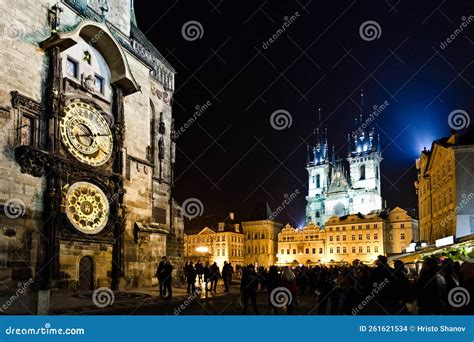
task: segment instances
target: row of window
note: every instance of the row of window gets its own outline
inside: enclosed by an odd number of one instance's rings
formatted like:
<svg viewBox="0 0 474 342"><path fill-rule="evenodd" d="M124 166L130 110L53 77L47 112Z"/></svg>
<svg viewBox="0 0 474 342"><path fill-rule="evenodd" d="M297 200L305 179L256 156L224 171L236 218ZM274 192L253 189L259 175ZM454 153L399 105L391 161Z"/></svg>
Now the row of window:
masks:
<svg viewBox="0 0 474 342"><path fill-rule="evenodd" d="M254 246L253 250L254 254L265 254L269 253L267 246L263 245L265 246ZM249 246L247 249L247 253L250 254L252 253L252 247Z"/></svg>
<svg viewBox="0 0 474 342"><path fill-rule="evenodd" d="M252 239L253 236L253 239L265 239L267 238L265 233L261 233L261 234L256 233L250 234L252 233L247 233L247 238L248 240Z"/></svg>
<svg viewBox="0 0 474 342"><path fill-rule="evenodd" d="M188 236L188 241L191 243L203 243L205 242L209 243L214 241L214 237L206 236L208 237L200 236ZM242 243L244 242L244 238L240 236L235 236L231 235L231 241L234 242ZM227 240L226 239L225 235L220 236L219 234L216 238L215 236L215 241L220 242L224 242Z"/></svg>
<svg viewBox="0 0 474 342"><path fill-rule="evenodd" d="M366 246L366 253L371 253L371 246ZM373 252L376 253L379 251L378 246L374 246L373 248ZM341 247L336 247L336 254L340 254L341 252ZM358 249L358 253L363 253L363 246L359 246ZM342 247L342 254L346 254L347 253L347 249L346 247ZM352 253L356 253L356 246L352 246L351 251ZM332 247L329 248L329 253L332 254L334 254L334 248Z"/></svg>
<svg viewBox="0 0 474 342"><path fill-rule="evenodd" d="M341 237L340 235L336 235L335 237L335 241L341 241ZM378 240L378 233L374 233L373 235L373 239L376 240ZM359 241L363 240L363 234L358 234L358 239ZM354 241L356 240L356 235L354 234L351 235L351 240ZM370 240L371 238L371 234L366 234L366 240ZM334 238L331 234L329 237L329 241L334 241ZM346 241L346 235L342 235L342 241Z"/></svg>
<svg viewBox="0 0 474 342"><path fill-rule="evenodd" d="M329 227L328 230L331 231L341 231L339 230L345 231L347 227L343 226L341 227L337 226L335 227ZM351 230L356 230L356 226L359 231L360 230L364 228L364 225L361 224L357 225L358 226L353 225L351 226ZM370 229L371 227L371 225L370 224L366 224L365 227L365 229ZM378 224L373 224L372 228L376 229L379 227Z"/></svg>
<svg viewBox="0 0 474 342"><path fill-rule="evenodd" d="M315 248L312 248L311 251L312 252L311 254L316 254L317 249L318 251L319 254L323 254L323 248L318 248L320 249ZM296 249L286 249L286 254L288 255L293 254L297 254ZM310 254L310 247L305 249L305 254ZM285 253L285 249L281 249L280 251L283 256ZM290 253L291 252L293 253Z"/></svg>

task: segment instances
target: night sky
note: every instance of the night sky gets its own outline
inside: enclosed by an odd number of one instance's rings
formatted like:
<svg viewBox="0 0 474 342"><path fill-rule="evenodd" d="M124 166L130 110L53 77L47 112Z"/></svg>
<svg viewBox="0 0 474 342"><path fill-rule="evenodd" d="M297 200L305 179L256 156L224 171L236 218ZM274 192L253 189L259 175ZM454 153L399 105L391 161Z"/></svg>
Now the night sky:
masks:
<svg viewBox="0 0 474 342"><path fill-rule="evenodd" d="M212 103L177 140L177 161L175 171L175 197L180 203L189 198L198 198L204 204L204 215L235 211L238 219L248 217L257 203L268 202L273 211L290 194L298 189L300 194L276 221L301 226L305 217L305 197L307 193L306 144L314 141L312 133L318 125L327 127L330 145L335 144L338 157L345 158L347 153L346 136L356 128L354 120L360 113L360 91L364 91L364 114L386 101L390 104L374 121L376 131L380 133L383 161L381 165L382 181L382 196L389 206L416 207L417 203L413 183L416 179L415 160L424 146L429 148L433 140L449 134L448 114L459 108L472 113L474 77L474 18L452 42L441 48L441 43L451 36L474 11L471 1L395 1L319 1L185 1L161 0L157 2L136 1L135 7L138 25L177 71L173 110L177 128L181 127L196 111L196 106ZM282 130L273 129L269 117L277 110L286 110L291 114L292 126ZM363 40L358 29L365 21L375 21L380 27L380 38ZM183 36L182 26L189 21L197 21L203 28L201 38L190 41ZM291 23L273 43L263 46L285 22L285 16ZM318 123L318 107L322 107L321 122Z"/></svg>

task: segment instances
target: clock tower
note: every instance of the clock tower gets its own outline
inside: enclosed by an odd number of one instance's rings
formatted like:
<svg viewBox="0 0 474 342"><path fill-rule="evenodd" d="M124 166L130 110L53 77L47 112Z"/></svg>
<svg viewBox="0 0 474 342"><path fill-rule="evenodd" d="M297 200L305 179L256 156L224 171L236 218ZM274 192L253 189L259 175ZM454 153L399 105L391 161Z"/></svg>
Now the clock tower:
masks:
<svg viewBox="0 0 474 342"><path fill-rule="evenodd" d="M12 250L5 251L6 257L15 258L4 268L0 267L1 282L7 287L31 278L40 289L65 288L73 290L92 290L101 286L114 289L150 286L156 284L155 271L162 256L167 256L177 270L182 270L183 231L181 210L172 197L175 150L171 110L175 71L137 26L133 11L133 0L67 1L53 3L41 0L25 6L24 13L12 12L11 20L20 22L25 18L30 18L24 25L26 38L1 43L5 52L0 58L0 62L9 70L21 70L25 80L13 78L1 86L9 92L0 91L0 122L10 128L7 141L0 140L8 154L0 156L0 165L14 165L9 172L1 166L0 185L1 224L9 227L9 236L0 236L0 242ZM26 13L43 13L45 18L33 20ZM17 208L19 202L23 215L6 215ZM7 59L5 55L21 54L21 58ZM0 10L8 12L9 8L0 3ZM29 66L18 61L32 59ZM20 185L12 188L11 183Z"/></svg>

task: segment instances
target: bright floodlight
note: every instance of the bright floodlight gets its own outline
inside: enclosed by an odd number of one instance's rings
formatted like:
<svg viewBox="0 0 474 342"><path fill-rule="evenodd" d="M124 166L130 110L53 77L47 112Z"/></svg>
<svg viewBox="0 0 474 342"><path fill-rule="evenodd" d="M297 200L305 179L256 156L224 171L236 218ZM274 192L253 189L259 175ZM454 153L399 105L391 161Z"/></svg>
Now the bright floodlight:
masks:
<svg viewBox="0 0 474 342"><path fill-rule="evenodd" d="M208 252L209 248L205 246L200 246L196 248L196 251L201 253L205 253Z"/></svg>

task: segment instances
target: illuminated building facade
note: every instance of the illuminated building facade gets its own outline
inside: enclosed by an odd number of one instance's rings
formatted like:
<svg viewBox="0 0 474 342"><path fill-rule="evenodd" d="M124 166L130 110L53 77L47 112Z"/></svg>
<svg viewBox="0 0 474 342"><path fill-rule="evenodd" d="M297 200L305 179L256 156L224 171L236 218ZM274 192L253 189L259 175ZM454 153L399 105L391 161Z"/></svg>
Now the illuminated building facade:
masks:
<svg viewBox="0 0 474 342"><path fill-rule="evenodd" d="M242 227L245 234L245 264L254 264L267 267L276 264L276 258L278 243L278 234L282 231L282 226L280 223L270 220L259 220L255 221L248 221L242 222Z"/></svg>
<svg viewBox="0 0 474 342"><path fill-rule="evenodd" d="M378 255L387 255L403 253L412 241L416 241L418 225L417 220L413 218L403 209L397 207L390 211L375 211L366 215L360 214L354 214L342 216L334 216L329 219L323 229L311 223L302 228L294 228L287 224L278 237L278 264L282 265L343 262L350 263L356 259L368 263L375 261Z"/></svg>
<svg viewBox="0 0 474 342"><path fill-rule="evenodd" d="M374 129L365 129L362 115L360 117L359 127L348 136L348 154L345 160L337 160L333 145L331 158L329 154L329 149L327 131L322 132L318 129L315 134L315 144L313 148L308 150L308 156L307 169L309 177L309 185L306 210L306 222L314 222L319 226L323 226L328 219L333 216L342 216L354 213L368 214L372 211L382 209L380 164L382 160L379 139L375 134Z"/></svg>
<svg viewBox="0 0 474 342"><path fill-rule="evenodd" d="M242 231L240 224L234 220L234 212L227 215L216 215L200 217L187 222L185 229L184 248L184 252L185 260L193 262L201 261L203 263L210 262L211 264L215 261L221 269L225 261L232 263L234 267L237 265L244 265L245 245L245 236Z"/></svg>
<svg viewBox="0 0 474 342"><path fill-rule="evenodd" d="M439 239L450 236L457 238L468 236L474 233L474 184L473 180L474 168L474 145L472 129L462 135L454 134L449 137L442 138L433 142L430 150L424 150L416 162L416 167L418 171L418 177L415 185L418 197L420 233L420 240L432 244Z"/></svg>
<svg viewBox="0 0 474 342"><path fill-rule="evenodd" d="M311 222L309 224L301 229L291 227L288 223L278 236L278 246L277 263L278 265L313 264L321 262L325 262L325 231Z"/></svg>
<svg viewBox="0 0 474 342"><path fill-rule="evenodd" d="M175 144L172 137L172 102L175 71L137 26L131 0L88 1L84 0L0 2L4 28L12 27L15 35L0 34L2 75L0 91L0 144L3 152L0 156L0 223L5 233L0 236L1 252L0 278L2 289L17 289L17 283L33 278L37 289L63 288L73 290L91 290L98 287L124 288L150 286L156 283L155 270L162 256L167 255L177 270L182 270L183 224L180 209L172 199L172 180Z"/></svg>

